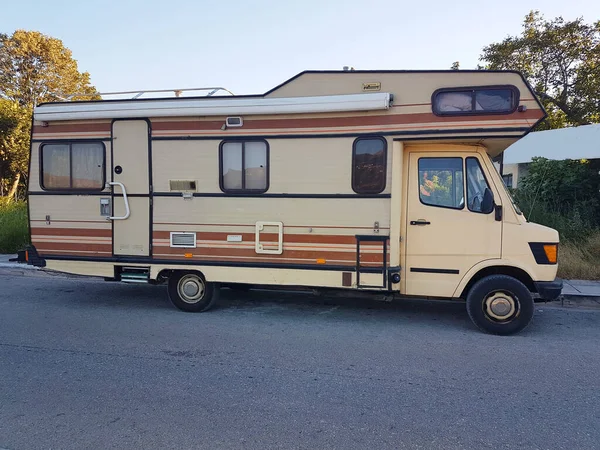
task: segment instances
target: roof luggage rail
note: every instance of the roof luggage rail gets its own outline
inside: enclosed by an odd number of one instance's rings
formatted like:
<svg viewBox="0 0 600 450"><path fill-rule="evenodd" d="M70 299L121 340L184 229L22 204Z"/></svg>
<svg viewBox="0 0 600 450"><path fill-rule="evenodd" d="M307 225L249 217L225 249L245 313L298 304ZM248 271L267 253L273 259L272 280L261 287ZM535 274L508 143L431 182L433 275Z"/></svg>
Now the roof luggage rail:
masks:
<svg viewBox="0 0 600 450"><path fill-rule="evenodd" d="M229 90L223 87L199 87L197 88L164 89L152 90L145 90L123 91L110 92L86 93L58 94L54 94L58 99L65 101L70 101L75 97L87 97L91 95L107 96L122 95L132 95L130 99L137 99L146 94L167 93L173 93L175 97L180 97L183 92L198 91L208 91L205 96L209 97L220 91L224 91L232 96L236 95Z"/></svg>

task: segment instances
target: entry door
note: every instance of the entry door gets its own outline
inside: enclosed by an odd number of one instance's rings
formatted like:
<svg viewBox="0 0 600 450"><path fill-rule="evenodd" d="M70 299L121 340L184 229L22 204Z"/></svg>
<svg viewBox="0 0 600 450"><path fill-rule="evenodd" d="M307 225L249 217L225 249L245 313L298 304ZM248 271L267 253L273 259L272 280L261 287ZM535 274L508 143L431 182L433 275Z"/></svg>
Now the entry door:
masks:
<svg viewBox="0 0 600 450"><path fill-rule="evenodd" d="M144 120L118 120L113 122L112 129L112 181L119 184L113 184L113 254L121 256L150 256L150 182L149 159L149 135L150 131L148 122ZM130 209L127 217L127 205ZM127 196L123 196L123 188Z"/></svg>
<svg viewBox="0 0 600 450"><path fill-rule="evenodd" d="M411 152L409 158L408 200L405 272L407 295L451 297L460 281L468 270L480 261L501 257L501 244L502 222L495 220L495 213L484 214L480 211L485 188L489 187L494 195L496 204L501 204L483 160L477 153Z"/></svg>

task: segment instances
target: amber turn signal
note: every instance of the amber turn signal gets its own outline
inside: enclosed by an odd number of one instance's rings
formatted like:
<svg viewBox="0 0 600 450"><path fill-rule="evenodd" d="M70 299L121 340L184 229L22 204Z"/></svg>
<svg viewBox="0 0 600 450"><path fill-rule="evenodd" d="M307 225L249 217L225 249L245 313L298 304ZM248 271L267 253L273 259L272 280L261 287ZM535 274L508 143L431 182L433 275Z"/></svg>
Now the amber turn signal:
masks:
<svg viewBox="0 0 600 450"><path fill-rule="evenodd" d="M556 244L546 244L542 246L544 247L543 248L547 258L548 262L552 264L556 264L557 262L557 249L558 245Z"/></svg>

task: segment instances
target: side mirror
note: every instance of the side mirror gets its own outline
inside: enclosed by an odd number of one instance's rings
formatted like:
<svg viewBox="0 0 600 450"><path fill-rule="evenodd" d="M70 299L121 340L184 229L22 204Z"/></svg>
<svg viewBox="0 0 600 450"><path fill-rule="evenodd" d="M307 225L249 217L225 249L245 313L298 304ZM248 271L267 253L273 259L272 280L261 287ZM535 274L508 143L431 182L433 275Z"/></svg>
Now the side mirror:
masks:
<svg viewBox="0 0 600 450"><path fill-rule="evenodd" d="M491 213L494 209L494 197L492 191L488 188L486 188L484 192L484 193L481 205L481 212L487 214Z"/></svg>

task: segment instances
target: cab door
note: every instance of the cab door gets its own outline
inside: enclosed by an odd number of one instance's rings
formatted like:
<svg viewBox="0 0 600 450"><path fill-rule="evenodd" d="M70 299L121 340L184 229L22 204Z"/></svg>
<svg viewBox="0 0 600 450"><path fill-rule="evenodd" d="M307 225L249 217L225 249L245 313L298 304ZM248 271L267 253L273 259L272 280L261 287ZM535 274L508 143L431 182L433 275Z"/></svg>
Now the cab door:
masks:
<svg viewBox="0 0 600 450"><path fill-rule="evenodd" d="M501 257L502 222L497 220L493 211L482 213L486 188L490 190L498 206L500 200L489 175L482 155L477 152L409 152L408 196L405 253L406 257L404 274L407 295L442 297L451 297L465 273L478 262Z"/></svg>

